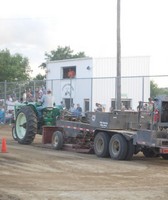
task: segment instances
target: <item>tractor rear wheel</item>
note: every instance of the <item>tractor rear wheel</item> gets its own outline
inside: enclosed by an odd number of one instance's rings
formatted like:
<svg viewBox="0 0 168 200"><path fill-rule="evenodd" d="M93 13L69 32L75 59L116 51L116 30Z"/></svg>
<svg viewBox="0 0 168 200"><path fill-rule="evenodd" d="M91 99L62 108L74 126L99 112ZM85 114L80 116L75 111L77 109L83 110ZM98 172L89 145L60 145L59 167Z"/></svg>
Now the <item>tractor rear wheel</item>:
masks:
<svg viewBox="0 0 168 200"><path fill-rule="evenodd" d="M108 147L109 145L110 137L107 133L103 132L99 132L95 137L94 142L94 150L95 154L99 157L109 157L109 151Z"/></svg>
<svg viewBox="0 0 168 200"><path fill-rule="evenodd" d="M23 144L31 144L33 141L37 132L37 117L33 109L29 106L25 106L21 108L17 114L16 119L15 132L17 139L18 143Z"/></svg>
<svg viewBox="0 0 168 200"><path fill-rule="evenodd" d="M16 133L15 132L15 126L13 126L12 129L12 136L15 141L17 141Z"/></svg>
<svg viewBox="0 0 168 200"><path fill-rule="evenodd" d="M128 147L126 139L124 138L125 137L119 134L116 134L112 136L109 143L109 152L112 159L119 160L125 160L126 158L127 153L128 151Z"/></svg>
<svg viewBox="0 0 168 200"><path fill-rule="evenodd" d="M63 133L59 131L55 131L52 136L52 146L55 150L59 150L62 149L63 145L63 140L64 142L63 137Z"/></svg>

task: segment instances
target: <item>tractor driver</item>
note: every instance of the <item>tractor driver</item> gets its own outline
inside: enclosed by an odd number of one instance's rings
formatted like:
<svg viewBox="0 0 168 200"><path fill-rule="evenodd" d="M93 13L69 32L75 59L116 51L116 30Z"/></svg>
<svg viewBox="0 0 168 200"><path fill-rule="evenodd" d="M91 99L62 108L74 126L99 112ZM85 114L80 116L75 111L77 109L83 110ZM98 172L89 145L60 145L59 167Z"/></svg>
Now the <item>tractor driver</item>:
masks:
<svg viewBox="0 0 168 200"><path fill-rule="evenodd" d="M52 97L52 93L50 89L48 89L47 92L47 94L44 94L41 99L40 101L42 105L38 107L37 106L37 110L38 112L40 118L42 114L41 112L44 108L51 107L55 106L55 101L53 95Z"/></svg>

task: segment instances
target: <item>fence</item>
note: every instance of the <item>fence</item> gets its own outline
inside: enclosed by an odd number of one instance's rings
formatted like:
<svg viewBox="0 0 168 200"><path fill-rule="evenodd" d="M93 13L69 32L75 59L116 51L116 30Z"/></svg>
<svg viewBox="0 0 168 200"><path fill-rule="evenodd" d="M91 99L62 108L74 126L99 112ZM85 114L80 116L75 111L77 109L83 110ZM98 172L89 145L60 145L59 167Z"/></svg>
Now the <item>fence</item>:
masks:
<svg viewBox="0 0 168 200"><path fill-rule="evenodd" d="M53 92L53 94L56 100L56 104L60 104L61 101L63 101L68 109L72 103L79 103L84 111L93 111L96 103L102 104L105 110L108 111L112 108L116 108L116 96L117 92L116 77L100 77L98 78L92 78L80 79L76 78L70 79L59 79L40 81L11 82L0 82L0 98L1 106L4 105L10 95L15 103L15 99L19 101L24 97L24 93L29 91L32 97L27 100L31 101L37 101L39 97L39 93L45 93L45 88L50 88ZM147 100L151 93L150 88L150 84L152 80L158 87L163 87L162 93L168 94L168 75L161 75L159 76L143 76L125 77L121 77L121 100L123 105L128 109L136 109L139 101L147 101Z"/></svg>

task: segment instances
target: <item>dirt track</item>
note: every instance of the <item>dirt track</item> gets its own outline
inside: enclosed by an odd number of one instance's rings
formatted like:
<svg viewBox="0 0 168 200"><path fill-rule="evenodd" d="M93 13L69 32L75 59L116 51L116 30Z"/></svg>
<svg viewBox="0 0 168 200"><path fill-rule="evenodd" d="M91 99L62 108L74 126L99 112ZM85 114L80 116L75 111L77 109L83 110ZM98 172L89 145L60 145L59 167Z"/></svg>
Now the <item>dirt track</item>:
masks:
<svg viewBox="0 0 168 200"><path fill-rule="evenodd" d="M7 143L7 153L0 153L0 200L26 200L24 199L33 200L76 200L103 200L148 199L156 199L163 200L168 199L168 160L164 160L160 158L154 158L150 159L144 157L140 154L134 156L132 161L116 161L109 159L102 159L98 158L94 155L83 154L65 151L56 151L50 148L45 148L45 146L41 144L41 136L37 136L33 144L28 146L19 144L11 138L11 126L0 126L0 140L5 136Z"/></svg>

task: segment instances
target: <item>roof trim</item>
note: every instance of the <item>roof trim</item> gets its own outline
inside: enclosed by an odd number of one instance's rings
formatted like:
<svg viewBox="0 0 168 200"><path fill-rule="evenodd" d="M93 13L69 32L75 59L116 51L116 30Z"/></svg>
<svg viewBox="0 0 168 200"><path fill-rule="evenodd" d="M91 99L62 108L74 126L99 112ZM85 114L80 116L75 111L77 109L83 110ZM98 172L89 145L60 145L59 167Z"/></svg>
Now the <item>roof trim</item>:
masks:
<svg viewBox="0 0 168 200"><path fill-rule="evenodd" d="M90 57L85 57L81 58L77 58L69 59L59 60L47 61L47 65L49 63L56 63L65 62L74 61L87 60L91 60L94 58Z"/></svg>

